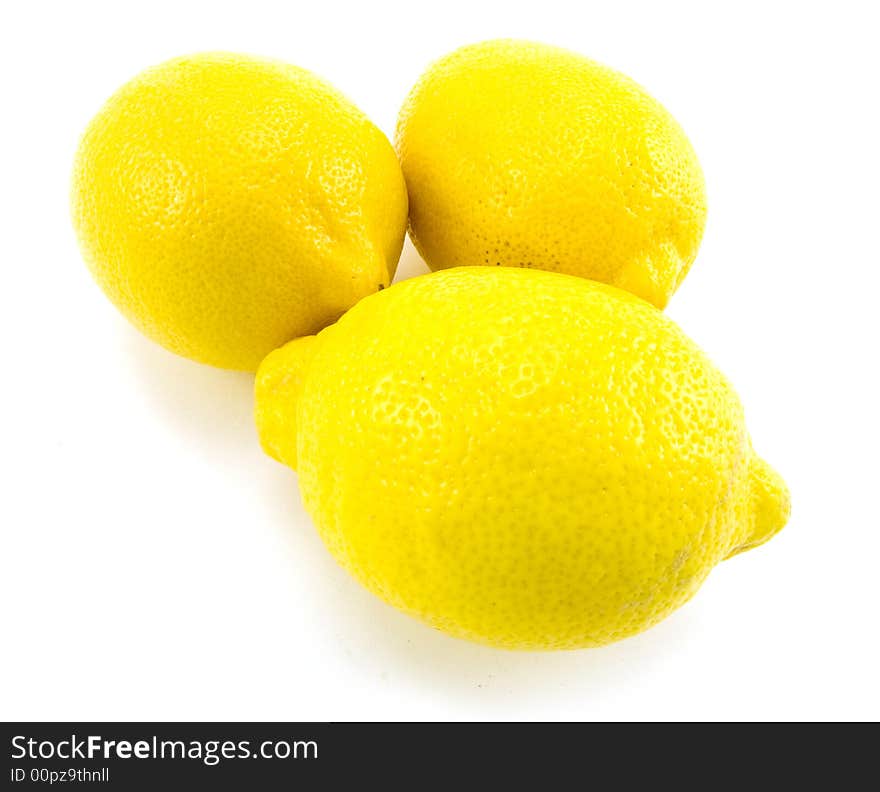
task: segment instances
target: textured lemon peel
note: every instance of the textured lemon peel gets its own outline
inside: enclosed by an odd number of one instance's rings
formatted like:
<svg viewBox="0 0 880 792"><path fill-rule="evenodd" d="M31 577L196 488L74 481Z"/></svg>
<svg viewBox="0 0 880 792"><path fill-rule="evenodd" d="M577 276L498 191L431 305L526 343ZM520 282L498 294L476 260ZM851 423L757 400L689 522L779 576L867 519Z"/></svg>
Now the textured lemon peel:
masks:
<svg viewBox="0 0 880 792"><path fill-rule="evenodd" d="M358 300L391 282L403 243L407 218L407 196L400 166L389 140L362 112L330 84L306 70L275 60L213 52L174 59L142 72L113 95L87 127L75 159L71 200L73 221L87 266L110 300L143 333L174 352L219 367L253 371L268 353L295 337L311 334L332 323Z"/></svg>
<svg viewBox="0 0 880 792"><path fill-rule="evenodd" d="M748 507L750 512L749 529L746 541L735 547L725 558L731 558L765 543L782 530L787 523L791 513L791 501L790 492L782 476L768 463L753 451L750 456L748 473L749 481Z"/></svg>
<svg viewBox="0 0 880 792"><path fill-rule="evenodd" d="M409 234L432 271L459 266L496 265L541 269L577 275L627 288L662 309L682 282L696 256L706 221L705 182L697 156L679 124L659 102L627 76L568 50L527 41L509 40L485 41L456 50L431 64L413 87L400 112L394 138L410 196Z"/></svg>
<svg viewBox="0 0 880 792"><path fill-rule="evenodd" d="M267 381L269 421L263 422L263 442L275 455L290 461L293 444L303 501L332 555L370 590L399 609L457 637L511 649L566 649L603 645L649 628L692 597L712 568L724 558L767 539L783 525L788 509L785 485L752 451L740 403L727 380L670 320L648 303L616 288L565 275L511 268L467 267L411 279L365 299L319 336L321 342L305 368L295 345L289 352L297 384L271 389L285 355L270 356L256 377Z"/></svg>
<svg viewBox="0 0 880 792"><path fill-rule="evenodd" d="M296 415L299 398L309 365L317 350L318 336L306 336L292 341L268 355L260 366L259 375L255 380L255 418L259 437L264 451L271 457L295 470L297 466L297 428Z"/></svg>

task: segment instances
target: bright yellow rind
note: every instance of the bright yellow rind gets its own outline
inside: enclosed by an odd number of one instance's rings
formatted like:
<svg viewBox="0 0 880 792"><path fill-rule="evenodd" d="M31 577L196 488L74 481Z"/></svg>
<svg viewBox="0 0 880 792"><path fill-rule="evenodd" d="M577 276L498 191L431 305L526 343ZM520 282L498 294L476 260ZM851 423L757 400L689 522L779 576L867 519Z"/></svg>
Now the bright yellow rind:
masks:
<svg viewBox="0 0 880 792"><path fill-rule="evenodd" d="M706 199L702 170L689 140L667 109L626 76L575 53L555 47L524 41L496 40L463 47L434 63L418 81L401 109L395 141L410 195L410 237L432 270L474 265L499 265L551 270L593 279L626 289L662 308L681 283L697 254L705 223Z"/></svg>
<svg viewBox="0 0 880 792"><path fill-rule="evenodd" d="M306 336L294 340L268 355L261 364L258 377L255 382L255 418L258 432L264 451L273 458L296 470L296 407L309 363L317 348L317 336Z"/></svg>
<svg viewBox="0 0 880 792"><path fill-rule="evenodd" d="M746 531L744 541L728 554L728 558L763 544L770 539L784 527L788 520L791 508L790 493L784 480L768 463L756 454L751 453L749 465L749 482L746 496L747 504Z"/></svg>
<svg viewBox="0 0 880 792"><path fill-rule="evenodd" d="M282 62L226 53L206 53L174 59L143 72L119 90L89 124L78 150L73 175L72 212L83 255L96 281L122 313L145 334L176 353L220 367L253 371L267 353L293 338L318 332L361 298L391 283L405 233L407 198L400 168L390 142L347 98L311 72Z"/></svg>
<svg viewBox="0 0 880 792"><path fill-rule="evenodd" d="M786 523L789 497L782 480L754 455L739 401L729 382L673 322L647 303L619 289L565 275L510 268L467 267L407 280L362 301L314 341L294 343L267 358L257 375L257 405L262 443L276 457L289 462L295 454L303 500L333 556L368 588L394 606L452 635L510 649L563 649L601 645L638 633L665 617L694 594L711 569L725 557L766 540Z"/></svg>

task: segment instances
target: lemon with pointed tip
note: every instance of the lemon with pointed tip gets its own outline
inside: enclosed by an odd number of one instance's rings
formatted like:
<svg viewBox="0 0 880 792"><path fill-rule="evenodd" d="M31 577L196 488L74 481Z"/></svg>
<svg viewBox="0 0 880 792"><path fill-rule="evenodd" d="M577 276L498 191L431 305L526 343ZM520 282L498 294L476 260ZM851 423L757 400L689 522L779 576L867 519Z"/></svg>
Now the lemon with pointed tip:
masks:
<svg viewBox="0 0 880 792"><path fill-rule="evenodd" d="M391 143L347 98L313 73L283 62L227 53L206 53L174 59L144 72L120 89L89 124L77 153L73 183L73 217L84 257L96 281L121 312L145 334L176 353L220 367L253 370L268 352L293 338L318 332L361 298L391 283L405 233L407 202L404 181Z"/></svg>
<svg viewBox="0 0 880 792"><path fill-rule="evenodd" d="M256 420L267 453L297 469L303 500L331 553L369 589L394 606L450 634L501 647L520 649L562 649L599 646L645 630L688 600L719 561L771 538L787 521L790 497L782 478L753 451L741 404L729 382L673 322L646 302L622 290L572 276L523 269L470 267L453 269L404 281L364 300L315 337L296 340L267 356L256 379Z"/></svg>
<svg viewBox="0 0 880 792"><path fill-rule="evenodd" d="M703 172L688 138L670 113L633 80L578 54L559 48L526 41L498 40L463 47L434 63L414 86L401 111L395 140L409 191L411 237L431 269L480 264L546 269L602 281L628 290L663 308L684 278L697 253L705 224L706 202Z"/></svg>

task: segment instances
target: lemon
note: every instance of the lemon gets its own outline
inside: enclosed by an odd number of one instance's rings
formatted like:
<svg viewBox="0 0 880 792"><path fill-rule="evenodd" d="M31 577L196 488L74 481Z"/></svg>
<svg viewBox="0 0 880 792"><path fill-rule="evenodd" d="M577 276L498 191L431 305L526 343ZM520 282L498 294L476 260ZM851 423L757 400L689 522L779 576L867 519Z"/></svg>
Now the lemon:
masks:
<svg viewBox="0 0 880 792"><path fill-rule="evenodd" d="M83 254L97 282L120 311L145 334L178 354L220 367L253 370L268 352L293 338L317 332L361 298L391 283L405 232L407 205L405 186L393 148L385 136L337 90L308 71L281 62L225 53L208 53L174 59L142 73L117 92L90 123L79 148L74 169L72 211Z"/></svg>
<svg viewBox="0 0 880 792"><path fill-rule="evenodd" d="M787 521L790 500L784 482L752 449L738 398L727 380L671 320L645 301L616 288L568 275L512 268L465 267L407 280L364 300L315 337L296 340L269 355L257 371L256 416L263 445L270 454L297 469L304 503L332 554L368 588L393 605L453 635L509 649L559 649L598 646L645 630L689 599L718 561L770 539Z"/></svg>
<svg viewBox="0 0 880 792"><path fill-rule="evenodd" d="M665 108L628 77L569 51L535 43L504 39L464 47L439 60L419 79L400 112L396 142L409 192L411 238L432 270L475 264L536 268L582 276L624 288L663 308L686 274L697 253L705 224L706 204L703 175L696 156L682 129Z"/></svg>

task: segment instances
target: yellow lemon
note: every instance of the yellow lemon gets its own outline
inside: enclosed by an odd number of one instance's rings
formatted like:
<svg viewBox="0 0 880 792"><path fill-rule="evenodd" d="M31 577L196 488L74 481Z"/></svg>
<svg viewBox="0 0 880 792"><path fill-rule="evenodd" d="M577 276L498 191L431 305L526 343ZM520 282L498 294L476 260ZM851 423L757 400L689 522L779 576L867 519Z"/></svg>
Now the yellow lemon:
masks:
<svg viewBox="0 0 880 792"><path fill-rule="evenodd" d="M415 85L400 114L396 142L410 196L410 236L432 270L474 264L536 268L582 276L624 288L663 308L686 274L697 253L705 224L706 205L703 175L696 156L682 129L664 107L628 77L569 51L535 43L503 39L464 47L434 63Z"/></svg>
<svg viewBox="0 0 880 792"><path fill-rule="evenodd" d="M513 268L466 267L407 280L366 299L317 336L294 341L266 357L256 376L257 422L266 451L298 470L303 500L331 553L366 586L392 605L456 636L507 648L556 649L598 646L645 630L688 600L719 561L770 539L787 521L790 497L782 479L754 453L737 396L727 380L677 326L649 303L613 287L566 275Z"/></svg>
<svg viewBox="0 0 880 792"><path fill-rule="evenodd" d="M253 370L267 353L292 338L317 332L364 296L389 285L395 271L405 231L407 204L404 182L391 143L350 101L313 73L285 63L226 53L209 53L174 59L144 72L120 89L89 124L75 160L72 201L74 222L85 258L97 282L117 307L141 331L174 352L219 367Z"/></svg>

